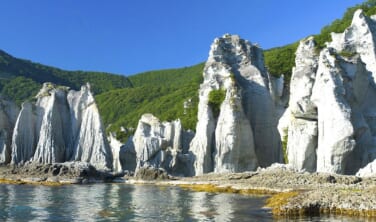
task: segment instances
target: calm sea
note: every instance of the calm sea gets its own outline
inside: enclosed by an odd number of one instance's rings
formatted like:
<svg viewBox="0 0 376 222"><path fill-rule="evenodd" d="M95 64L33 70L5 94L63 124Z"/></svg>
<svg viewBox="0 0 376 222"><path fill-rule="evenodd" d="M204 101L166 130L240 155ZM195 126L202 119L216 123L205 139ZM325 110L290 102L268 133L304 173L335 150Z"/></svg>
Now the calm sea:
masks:
<svg viewBox="0 0 376 222"><path fill-rule="evenodd" d="M58 186L54 187L26 185L8 185L0 184L0 221L275 221L267 210L262 209L266 197L231 194L219 194L187 191L178 187L164 187L145 185L107 184L77 185ZM354 221L354 218L327 217L312 218L278 219L282 221Z"/></svg>

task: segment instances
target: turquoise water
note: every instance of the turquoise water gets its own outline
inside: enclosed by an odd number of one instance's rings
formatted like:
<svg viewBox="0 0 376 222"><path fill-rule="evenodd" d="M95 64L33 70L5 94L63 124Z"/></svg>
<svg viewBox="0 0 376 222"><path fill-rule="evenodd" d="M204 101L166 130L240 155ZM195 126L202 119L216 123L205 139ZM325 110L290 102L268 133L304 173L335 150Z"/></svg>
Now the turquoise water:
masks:
<svg viewBox="0 0 376 222"><path fill-rule="evenodd" d="M266 197L231 194L219 194L187 191L178 187L162 187L147 185L103 184L59 186L55 187L26 185L7 185L1 184L0 189L0 221L273 221L271 214L262 208ZM354 221L349 218L321 217L319 218L295 218L294 221ZM280 221L290 221L291 219L280 219Z"/></svg>

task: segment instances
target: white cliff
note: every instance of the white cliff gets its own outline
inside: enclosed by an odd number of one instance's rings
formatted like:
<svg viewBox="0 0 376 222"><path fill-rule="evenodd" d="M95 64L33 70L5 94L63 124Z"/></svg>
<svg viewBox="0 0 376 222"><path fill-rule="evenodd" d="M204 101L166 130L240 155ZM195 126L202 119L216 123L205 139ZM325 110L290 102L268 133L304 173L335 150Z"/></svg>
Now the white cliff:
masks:
<svg viewBox="0 0 376 222"><path fill-rule="evenodd" d="M156 169L161 168L174 175L183 175L187 176L192 175L191 168L192 163L191 163L189 154L185 153L183 147L188 145L183 144L185 140L184 138L185 134L182 128L180 120L178 120L171 122L160 122L159 119L150 114L144 114L139 121L137 128L133 137L132 136L123 149L125 150L131 151L133 145L136 156L136 161L137 165L135 171L137 172L140 168L151 167ZM123 169L129 167L123 165ZM121 160L123 162L127 163L127 161ZM128 160L131 164L133 162Z"/></svg>
<svg viewBox="0 0 376 222"><path fill-rule="evenodd" d="M63 89L56 89L52 88L47 92L42 91L38 96L37 94L38 100L36 105L41 110L43 110L43 118L38 117L39 122L36 124L40 125L39 137L35 150L33 161L44 164L49 163L64 162L66 148L70 140L69 136L69 113L66 101L66 91Z"/></svg>
<svg viewBox="0 0 376 222"><path fill-rule="evenodd" d="M112 169L112 154L106 138L97 107L88 85L82 87L80 91L68 91L68 89L63 87L58 87L49 83L45 83L37 96L37 102L33 104L26 102L23 104L13 133L12 144L12 164L22 164L28 161L32 161L40 163L53 163L69 161L80 161L90 163L98 169Z"/></svg>
<svg viewBox="0 0 376 222"><path fill-rule="evenodd" d="M357 9L359 10L355 11L351 25L342 33L331 33L332 41L327 44L329 48L333 48L337 50L337 52L344 52L355 53L359 54L361 59L366 65L367 70L373 73L372 74L373 79L376 80L376 20L375 16L368 17L364 15L362 9Z"/></svg>
<svg viewBox="0 0 376 222"><path fill-rule="evenodd" d="M11 160L11 143L13 130L14 128L19 110L16 104L10 101L5 100L1 98L0 99L0 163L4 163L6 164L10 162Z"/></svg>
<svg viewBox="0 0 376 222"><path fill-rule="evenodd" d="M240 92L235 85L235 81L233 86L229 87L226 97L221 105L221 114L218 118L215 134L215 142L214 163L214 172L222 173L223 172L237 172L250 171L256 169L258 166L258 162L255 151L252 146L254 140L251 127L244 113L242 108Z"/></svg>
<svg viewBox="0 0 376 222"><path fill-rule="evenodd" d="M288 117L289 121L284 131L288 129L287 138L287 155L289 163L299 170L306 170L312 172L316 171L316 163L317 135L317 109L311 100L312 90L315 81L318 62L318 56L315 51L315 44L312 37L301 41L296 53L296 57L295 66L293 70L290 85L290 96L289 107L284 116L280 122Z"/></svg>
<svg viewBox="0 0 376 222"><path fill-rule="evenodd" d="M350 92L346 90L344 79L350 76L336 64L340 61L325 48L320 54L319 65L315 84L313 90L312 100L317 105L318 113L318 139L317 162L317 171L321 172L340 173L345 173L346 165L351 152L355 149L356 142L353 137L354 129L351 122L352 108L348 100ZM358 160L349 160L353 162Z"/></svg>
<svg viewBox="0 0 376 222"><path fill-rule="evenodd" d="M123 145L120 141L116 139L112 133L111 133L108 139L112 154L113 158L113 164L112 162L113 167L113 171L116 172L121 172L123 171L120 159L120 152L121 148Z"/></svg>
<svg viewBox="0 0 376 222"><path fill-rule="evenodd" d="M82 86L80 91L76 91L70 90L68 94L67 99L70 109L71 121L74 145L72 149L73 151L73 160L87 162L100 169L112 168L112 154L101 119L98 108L96 104L93 96L90 90L90 85Z"/></svg>
<svg viewBox="0 0 376 222"><path fill-rule="evenodd" d="M344 174L354 174L361 168L365 166L376 158L376 102L371 98L376 98L375 77L376 73L375 46L375 19L364 16L361 10L356 10L351 26L342 33L332 35L333 42L327 43L327 47L322 50L319 55L315 54L313 39L305 40L301 42L296 55L296 63L291 82L291 96L289 106L289 112L284 115L290 115L288 130L288 155L289 163L297 169L302 170Z"/></svg>
<svg viewBox="0 0 376 222"><path fill-rule="evenodd" d="M35 151L36 144L39 139L38 136L39 136L36 132L40 132L40 128L36 130L37 124L36 125L37 117L35 114L37 111L35 105L30 102L24 102L18 117L14 128L16 129L13 134L12 139L11 159L11 163L16 164L18 163L23 164L23 163L31 160L34 155Z"/></svg>
<svg viewBox="0 0 376 222"><path fill-rule="evenodd" d="M269 88L269 76L265 68L261 49L238 37L240 36L226 34L222 37L216 39L212 45L204 70L204 82L200 85L198 115L198 122L196 128L196 134L190 146L194 159L194 169L196 175L214 171L219 172L236 172L255 169L258 165L267 166L282 159L279 135L277 129L277 123L276 112ZM211 91L225 91L226 96L218 112L209 99Z"/></svg>
<svg viewBox="0 0 376 222"><path fill-rule="evenodd" d="M125 170L133 172L136 170L137 164L137 157L133 141L133 136L130 136L127 141L124 145L120 147L119 156L119 160L123 171L124 170Z"/></svg>

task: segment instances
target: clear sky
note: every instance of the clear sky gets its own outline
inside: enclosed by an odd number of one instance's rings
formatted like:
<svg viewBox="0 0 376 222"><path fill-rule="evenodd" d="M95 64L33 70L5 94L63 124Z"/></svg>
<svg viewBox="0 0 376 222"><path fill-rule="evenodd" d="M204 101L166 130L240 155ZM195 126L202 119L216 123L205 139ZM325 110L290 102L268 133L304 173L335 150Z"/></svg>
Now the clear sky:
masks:
<svg viewBox="0 0 376 222"><path fill-rule="evenodd" d="M101 0L2 0L0 8L0 48L14 56L69 70L102 71L128 75L149 70L190 66L206 60L213 39L226 33L237 34L266 49L290 43L312 34L319 33L320 29L335 19L341 17L347 8L362 2L362 0Z"/></svg>

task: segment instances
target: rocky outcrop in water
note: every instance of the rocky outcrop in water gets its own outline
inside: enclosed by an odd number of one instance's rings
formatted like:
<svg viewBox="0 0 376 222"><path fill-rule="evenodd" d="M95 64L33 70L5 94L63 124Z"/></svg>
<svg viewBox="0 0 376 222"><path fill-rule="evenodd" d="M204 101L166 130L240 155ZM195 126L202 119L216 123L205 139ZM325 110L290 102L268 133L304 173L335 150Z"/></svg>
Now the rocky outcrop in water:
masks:
<svg viewBox="0 0 376 222"><path fill-rule="evenodd" d="M36 103L25 102L22 107L15 126L12 141L12 164L22 164L28 161L44 164L71 161L78 161L90 163L98 169L112 169L112 154L106 138L105 132L102 125L98 109L95 103L93 95L91 94L89 85L82 86L80 91L69 90L64 87L58 87L49 83L45 83L36 97L37 99Z"/></svg>
<svg viewBox="0 0 376 222"><path fill-rule="evenodd" d="M376 32L375 27L376 21L363 15L362 10L355 11L351 26L341 34L332 34L333 41L326 46L319 54L315 53L314 39L308 39L301 42L297 52L296 63L291 82L291 96L288 111L284 114L290 117L288 132L288 155L289 161L295 168L311 171L345 174L354 174L361 168L376 158L376 102L371 98L376 98L375 78L376 68L375 56L376 51L374 39Z"/></svg>
<svg viewBox="0 0 376 222"><path fill-rule="evenodd" d="M15 125L18 113L19 113L19 109L16 104L10 101L0 98L0 163L9 163L11 158L11 144L13 129Z"/></svg>
<svg viewBox="0 0 376 222"><path fill-rule="evenodd" d="M192 163L190 155L187 152L191 136L189 132L186 132L182 129L181 122L178 120L171 122L160 122L159 119L150 114L144 114L139 121L138 126L134 135L122 148L122 158L121 158L123 169L131 169L133 164L132 158L133 148L136 155L136 175L141 168L152 168L156 169L161 168L173 175L187 176L192 175L192 168L191 170Z"/></svg>
<svg viewBox="0 0 376 222"><path fill-rule="evenodd" d="M235 35L226 35L215 40L211 47L208 60L204 69L204 81L200 87L199 96L198 119L196 130L196 135L191 143L190 147L194 160L195 175L211 172L237 172L255 169L259 166L267 166L273 163L282 161L282 155L279 135L277 129L276 112L269 88L269 76L265 68L262 51L259 47L251 44ZM222 91L224 95L223 101L218 101L218 95Z"/></svg>

